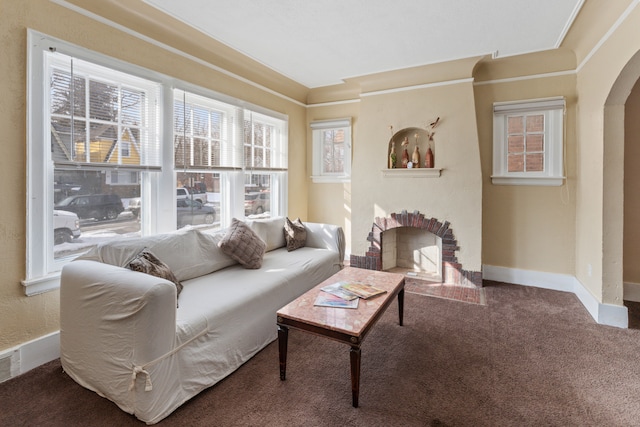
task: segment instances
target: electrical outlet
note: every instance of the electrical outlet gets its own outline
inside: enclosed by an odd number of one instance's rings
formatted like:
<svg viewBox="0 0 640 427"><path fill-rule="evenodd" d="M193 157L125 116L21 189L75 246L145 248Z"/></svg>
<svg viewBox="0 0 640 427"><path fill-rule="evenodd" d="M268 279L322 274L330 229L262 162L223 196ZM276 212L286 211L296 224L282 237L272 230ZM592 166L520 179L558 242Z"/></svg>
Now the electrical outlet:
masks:
<svg viewBox="0 0 640 427"><path fill-rule="evenodd" d="M588 263L587 266L587 273L588 277L591 277L592 275L592 267L591 263Z"/></svg>

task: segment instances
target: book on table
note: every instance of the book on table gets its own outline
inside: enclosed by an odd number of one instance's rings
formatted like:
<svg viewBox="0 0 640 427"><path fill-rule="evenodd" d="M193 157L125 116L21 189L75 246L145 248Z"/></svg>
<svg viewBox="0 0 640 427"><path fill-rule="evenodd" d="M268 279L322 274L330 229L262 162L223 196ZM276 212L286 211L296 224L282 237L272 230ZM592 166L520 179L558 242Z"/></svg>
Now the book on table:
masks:
<svg viewBox="0 0 640 427"><path fill-rule="evenodd" d="M349 283L342 281L343 282L338 282L322 287L321 290L325 292L339 297L345 300L349 301L358 298L358 295L347 291L343 289L342 285Z"/></svg>
<svg viewBox="0 0 640 427"><path fill-rule="evenodd" d="M319 292L317 297L314 303L315 306L330 307L341 308L358 308L359 297L354 297L356 298L350 300L346 300L336 295L330 293L324 292Z"/></svg>
<svg viewBox="0 0 640 427"><path fill-rule="evenodd" d="M387 291L383 289L377 288L371 285L361 283L349 282L341 284L342 289L363 299L368 299L387 292Z"/></svg>

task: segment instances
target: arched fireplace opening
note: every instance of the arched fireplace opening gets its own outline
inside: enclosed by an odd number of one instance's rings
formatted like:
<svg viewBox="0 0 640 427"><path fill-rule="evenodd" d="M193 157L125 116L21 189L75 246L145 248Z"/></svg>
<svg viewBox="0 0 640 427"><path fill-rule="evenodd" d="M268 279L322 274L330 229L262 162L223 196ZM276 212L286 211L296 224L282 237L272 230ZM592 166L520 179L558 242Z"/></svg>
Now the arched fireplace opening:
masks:
<svg viewBox="0 0 640 427"><path fill-rule="evenodd" d="M389 270L402 269L431 281L439 281L445 284L482 287L482 272L464 270L462 265L458 261L456 253L460 248L448 221L442 222L435 218L427 218L417 211L410 213L404 210L399 213L393 213L388 217L382 218L376 217L367 239L371 244L364 256L350 255L350 266L375 270Z"/></svg>

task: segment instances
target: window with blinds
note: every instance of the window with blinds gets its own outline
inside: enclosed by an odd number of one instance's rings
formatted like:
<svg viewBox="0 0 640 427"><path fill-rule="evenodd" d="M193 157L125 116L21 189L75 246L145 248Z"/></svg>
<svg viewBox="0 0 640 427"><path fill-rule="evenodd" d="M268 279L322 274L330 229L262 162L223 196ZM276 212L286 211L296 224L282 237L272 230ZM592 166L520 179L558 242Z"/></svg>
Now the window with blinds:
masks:
<svg viewBox="0 0 640 427"><path fill-rule="evenodd" d="M241 146L234 142L235 119L239 112L236 107L213 99L176 89L174 93L174 110L173 114L174 130L174 162L176 170L211 170L240 169L242 165L242 155Z"/></svg>
<svg viewBox="0 0 640 427"><path fill-rule="evenodd" d="M121 168L159 171L161 164L158 131L158 102L161 86L157 83L55 52L45 54L48 79L50 83L49 108L52 159L58 168L96 167L103 168Z"/></svg>

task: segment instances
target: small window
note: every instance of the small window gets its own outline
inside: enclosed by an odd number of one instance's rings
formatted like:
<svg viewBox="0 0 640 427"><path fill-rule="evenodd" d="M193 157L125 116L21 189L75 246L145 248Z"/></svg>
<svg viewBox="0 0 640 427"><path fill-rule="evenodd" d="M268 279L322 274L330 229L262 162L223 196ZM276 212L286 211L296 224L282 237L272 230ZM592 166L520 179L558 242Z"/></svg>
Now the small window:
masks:
<svg viewBox="0 0 640 427"><path fill-rule="evenodd" d="M564 98L551 98L547 99L500 103L494 103L494 150L492 184L515 185L537 185L560 186L565 178L563 174L563 121L565 105Z"/></svg>
<svg viewBox="0 0 640 427"><path fill-rule="evenodd" d="M349 182L351 173L351 118L343 119L315 122L311 123L313 146L313 173L312 178L314 182Z"/></svg>

